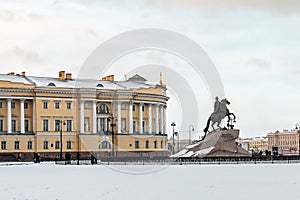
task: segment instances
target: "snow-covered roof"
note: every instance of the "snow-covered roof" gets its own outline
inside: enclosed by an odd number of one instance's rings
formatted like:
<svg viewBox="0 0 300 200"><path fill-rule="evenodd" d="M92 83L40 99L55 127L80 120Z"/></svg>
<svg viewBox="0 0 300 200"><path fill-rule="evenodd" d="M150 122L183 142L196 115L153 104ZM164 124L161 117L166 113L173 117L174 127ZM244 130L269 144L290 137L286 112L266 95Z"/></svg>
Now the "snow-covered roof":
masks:
<svg viewBox="0 0 300 200"><path fill-rule="evenodd" d="M292 134L296 134L297 132L297 130L284 130L280 132L279 131L268 133L268 135L284 135L287 134L285 135Z"/></svg>
<svg viewBox="0 0 300 200"><path fill-rule="evenodd" d="M60 80L57 78L40 77L28 76L28 78L36 84L36 87L43 87L70 88L84 88L101 89L99 88L108 89L125 89L111 81L89 80L91 79L80 79L64 80ZM51 85L55 85L56 86L51 86Z"/></svg>
<svg viewBox="0 0 300 200"><path fill-rule="evenodd" d="M27 76L25 77L17 75L12 75L0 74L0 80L14 82L18 82L26 84L32 84L34 83L37 88L41 87L58 88L87 88L92 89L121 90L126 90L144 88L152 88L157 86L154 84L148 84L144 82L136 81L131 81L130 79L126 81L108 81L88 79L76 79L64 80L60 80L57 78L45 77ZM131 79L135 80L135 78Z"/></svg>
<svg viewBox="0 0 300 200"><path fill-rule="evenodd" d="M18 83L29 84L33 84L24 77L19 75L14 75L0 74L0 81L5 81Z"/></svg>

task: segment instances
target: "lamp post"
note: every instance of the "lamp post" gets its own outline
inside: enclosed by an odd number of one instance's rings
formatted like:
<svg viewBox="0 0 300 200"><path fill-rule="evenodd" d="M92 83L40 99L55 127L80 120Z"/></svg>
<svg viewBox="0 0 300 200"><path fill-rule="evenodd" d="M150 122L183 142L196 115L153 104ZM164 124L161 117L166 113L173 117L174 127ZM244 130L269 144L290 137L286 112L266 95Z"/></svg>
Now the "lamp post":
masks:
<svg viewBox="0 0 300 200"><path fill-rule="evenodd" d="M178 139L177 143L178 147L177 145L177 154L179 152L180 148L179 147L180 143L179 136L179 132L175 132L176 137L177 135L177 141Z"/></svg>
<svg viewBox="0 0 300 200"><path fill-rule="evenodd" d="M60 160L63 160L63 155L62 148L63 144L61 143L63 143L62 136L62 131L63 133L62 129L62 125L65 125L66 124L65 121L61 120L58 121L56 125L58 125L60 128Z"/></svg>
<svg viewBox="0 0 300 200"><path fill-rule="evenodd" d="M115 154L115 136L114 127L117 125L114 123L114 119L113 115L107 119L110 121L111 121L112 133L112 155L114 158Z"/></svg>
<svg viewBox="0 0 300 200"><path fill-rule="evenodd" d="M173 128L173 133L172 140L173 138L172 145L172 154L174 154L174 148L175 144L174 139L175 133L174 129L176 125L176 123L174 122L172 122L171 125Z"/></svg>
<svg viewBox="0 0 300 200"><path fill-rule="evenodd" d="M194 127L195 126L191 125L189 127L189 145L191 145L191 132L194 131Z"/></svg>
<svg viewBox="0 0 300 200"><path fill-rule="evenodd" d="M295 129L297 130L298 136L298 147L299 159L300 161L300 129L299 131L300 127L299 123L298 123L294 126L296 126Z"/></svg>

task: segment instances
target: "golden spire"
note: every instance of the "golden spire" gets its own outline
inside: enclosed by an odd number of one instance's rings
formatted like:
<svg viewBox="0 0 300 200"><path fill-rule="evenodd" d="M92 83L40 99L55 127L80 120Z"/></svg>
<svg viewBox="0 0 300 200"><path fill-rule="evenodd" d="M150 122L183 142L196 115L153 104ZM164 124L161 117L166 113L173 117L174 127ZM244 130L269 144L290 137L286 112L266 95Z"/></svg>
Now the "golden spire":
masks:
<svg viewBox="0 0 300 200"><path fill-rule="evenodd" d="M166 88L166 85L163 83L162 72L160 72L160 81L159 82L160 86Z"/></svg>

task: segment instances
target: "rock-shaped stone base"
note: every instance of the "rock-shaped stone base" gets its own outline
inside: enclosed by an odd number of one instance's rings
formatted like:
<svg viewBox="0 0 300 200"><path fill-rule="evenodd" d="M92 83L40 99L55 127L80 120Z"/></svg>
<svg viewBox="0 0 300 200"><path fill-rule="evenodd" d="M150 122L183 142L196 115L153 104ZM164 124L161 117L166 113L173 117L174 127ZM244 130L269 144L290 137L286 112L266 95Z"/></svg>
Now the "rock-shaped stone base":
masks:
<svg viewBox="0 0 300 200"><path fill-rule="evenodd" d="M178 153L171 156L173 158L189 158L196 157L200 158L219 157L251 157L251 155L244 149L238 145L236 141L239 136L239 130L235 129L228 130L221 130L210 133L207 134L204 140L188 146L183 150Z"/></svg>

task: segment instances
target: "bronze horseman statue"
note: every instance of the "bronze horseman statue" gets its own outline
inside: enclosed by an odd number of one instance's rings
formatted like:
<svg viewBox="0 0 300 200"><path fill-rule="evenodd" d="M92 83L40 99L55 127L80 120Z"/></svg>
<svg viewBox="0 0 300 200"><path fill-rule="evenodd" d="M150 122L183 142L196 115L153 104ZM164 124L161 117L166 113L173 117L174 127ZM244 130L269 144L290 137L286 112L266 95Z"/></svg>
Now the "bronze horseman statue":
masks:
<svg viewBox="0 0 300 200"><path fill-rule="evenodd" d="M227 106L231 103L225 98L220 101L218 97L215 97L214 112L210 116L207 122L206 128L204 130L205 134L201 139L196 141L191 145L186 146L183 150L171 156L173 158L186 159L193 158L203 158L218 159L220 162L220 158L224 158L226 159L246 157L247 158L252 156L235 141L239 138L240 130L234 129L234 125L236 117L234 114L229 111ZM222 120L227 117L227 127L222 128L220 124L221 124ZM211 124L212 129L211 133L207 133L209 128ZM214 125L217 124L217 127Z"/></svg>
<svg viewBox="0 0 300 200"><path fill-rule="evenodd" d="M236 116L228 110L227 105L230 105L230 102L225 98L220 101L218 97L216 97L215 100L216 100L214 106L214 111L210 116L207 122L207 124L204 130L205 134L207 133L210 125L210 122L212 122L211 126L214 132L216 130L214 126L217 123L218 130L227 129L226 127L222 128L220 125L221 121L227 116L228 117L227 124L228 129L233 129L234 126L233 123L236 122ZM233 118L230 117L233 116Z"/></svg>
<svg viewBox="0 0 300 200"><path fill-rule="evenodd" d="M187 159L207 158L220 161L220 158L230 159L235 158L239 159L242 157L248 158L251 157L251 154L240 146L237 142L238 137L239 139L240 129L234 129L234 124L236 118L234 114L229 111L227 107L230 103L227 99L222 99L220 102L218 97L216 97L216 101L214 105L214 111L208 119L206 126L204 130L205 134L201 139L196 141L191 145L186 146L183 150L171 156L172 158ZM227 117L227 127L222 128L221 125L222 120ZM207 133L209 128L212 129L211 133Z"/></svg>

